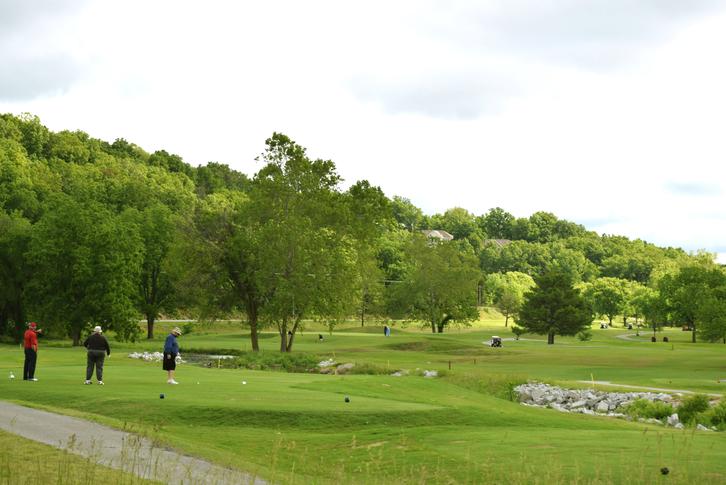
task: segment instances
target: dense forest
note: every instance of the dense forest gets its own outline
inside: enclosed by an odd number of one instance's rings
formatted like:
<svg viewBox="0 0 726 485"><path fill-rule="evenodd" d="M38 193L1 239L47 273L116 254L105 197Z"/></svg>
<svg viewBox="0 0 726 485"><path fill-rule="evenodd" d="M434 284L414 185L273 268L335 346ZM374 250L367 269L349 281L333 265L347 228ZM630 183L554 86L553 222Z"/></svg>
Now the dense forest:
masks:
<svg viewBox="0 0 726 485"><path fill-rule="evenodd" d="M153 337L154 322L160 315L202 318L239 317L250 332L252 348L256 350L259 330L274 327L280 334L280 351L291 351L297 330L312 318L333 326L344 319L356 318L363 326L372 319L402 319L431 327L431 332L443 332L449 325L464 325L477 318L480 306L497 306L508 322L517 316L537 277L554 270L582 294L593 314L614 323L641 322L656 330L661 325L685 325L705 341L726 341L726 278L710 254L690 255L678 248L664 248L622 236L600 235L543 211L521 219L498 207L478 216L458 207L428 217L405 197L389 197L365 179L341 190L342 181L332 160L309 159L305 149L283 134L275 133L261 145L263 168L251 178L217 162L195 167L162 149L151 154L121 137L110 144L80 131L50 132L34 115L0 115L0 332L6 339L18 339L27 321L39 321L49 334L70 337L76 346L87 329L99 323L125 340L141 337L140 319L146 319L146 337ZM423 230L447 231L454 239L443 240Z"/></svg>

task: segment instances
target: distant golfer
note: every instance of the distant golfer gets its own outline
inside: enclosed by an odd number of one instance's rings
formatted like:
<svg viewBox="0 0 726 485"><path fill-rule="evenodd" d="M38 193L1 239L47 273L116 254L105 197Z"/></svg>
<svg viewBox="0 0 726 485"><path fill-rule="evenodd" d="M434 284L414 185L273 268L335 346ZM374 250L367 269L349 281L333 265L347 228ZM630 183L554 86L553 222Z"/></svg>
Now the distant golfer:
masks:
<svg viewBox="0 0 726 485"><path fill-rule="evenodd" d="M43 332L37 328L37 324L31 321L28 325L28 329L24 334L24 351L25 355L23 376L23 380L30 381L38 381L38 379L34 377L37 360L38 345L37 334Z"/></svg>
<svg viewBox="0 0 726 485"><path fill-rule="evenodd" d="M176 326L167 337L164 344L163 361L163 369L168 372L168 377L167 384L179 384L174 378L174 374L176 366L176 358L179 352L179 348L177 340L177 337L181 335L181 330Z"/></svg>
<svg viewBox="0 0 726 485"><path fill-rule="evenodd" d="M82 343L87 349L87 360L86 379L84 384L88 385L92 384L91 378L95 367L97 380L99 385L104 385L103 378L103 368L106 355L110 356L110 347L107 340L102 334L102 328L99 326L95 326L93 333Z"/></svg>

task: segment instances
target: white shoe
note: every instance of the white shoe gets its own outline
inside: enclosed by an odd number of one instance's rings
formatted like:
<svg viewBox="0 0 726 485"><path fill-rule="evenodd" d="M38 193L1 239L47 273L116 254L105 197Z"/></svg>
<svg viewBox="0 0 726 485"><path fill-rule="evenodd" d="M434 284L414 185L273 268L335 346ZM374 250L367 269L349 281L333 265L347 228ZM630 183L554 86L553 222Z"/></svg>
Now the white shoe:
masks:
<svg viewBox="0 0 726 485"><path fill-rule="evenodd" d="M179 384L178 382L172 379L173 380L168 380L167 382L168 384L172 384L174 385Z"/></svg>
<svg viewBox="0 0 726 485"><path fill-rule="evenodd" d="M36 378L31 378L33 379L29 379L29 381L37 382L39 380Z"/></svg>
<svg viewBox="0 0 726 485"><path fill-rule="evenodd" d="M84 383L85 385L89 385L92 384L92 381L88 380L85 380Z"/></svg>
<svg viewBox="0 0 726 485"><path fill-rule="evenodd" d="M100 385L104 385L104 382L102 381L98 381L99 386Z"/></svg>

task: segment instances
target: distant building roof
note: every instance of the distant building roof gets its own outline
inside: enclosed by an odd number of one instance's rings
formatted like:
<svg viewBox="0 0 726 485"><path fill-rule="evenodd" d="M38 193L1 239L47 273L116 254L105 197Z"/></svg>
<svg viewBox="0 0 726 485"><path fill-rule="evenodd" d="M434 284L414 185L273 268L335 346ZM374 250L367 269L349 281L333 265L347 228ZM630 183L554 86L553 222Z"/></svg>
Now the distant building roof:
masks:
<svg viewBox="0 0 726 485"><path fill-rule="evenodd" d="M454 239L453 235L445 231L441 230L423 230L421 231L428 239L438 239L444 241L450 241Z"/></svg>
<svg viewBox="0 0 726 485"><path fill-rule="evenodd" d="M495 245L499 247L503 247L511 243L513 241L506 239L487 239L483 242L486 244L491 244Z"/></svg>

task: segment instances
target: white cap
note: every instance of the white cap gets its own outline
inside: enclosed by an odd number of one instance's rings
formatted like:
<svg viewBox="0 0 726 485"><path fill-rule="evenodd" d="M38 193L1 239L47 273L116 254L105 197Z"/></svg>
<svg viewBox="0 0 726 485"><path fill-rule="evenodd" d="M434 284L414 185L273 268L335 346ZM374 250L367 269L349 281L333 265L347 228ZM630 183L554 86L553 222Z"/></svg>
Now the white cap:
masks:
<svg viewBox="0 0 726 485"><path fill-rule="evenodd" d="M93 333L102 333L102 328L99 326L95 326L97 327L94 327L93 331L95 332Z"/></svg>

